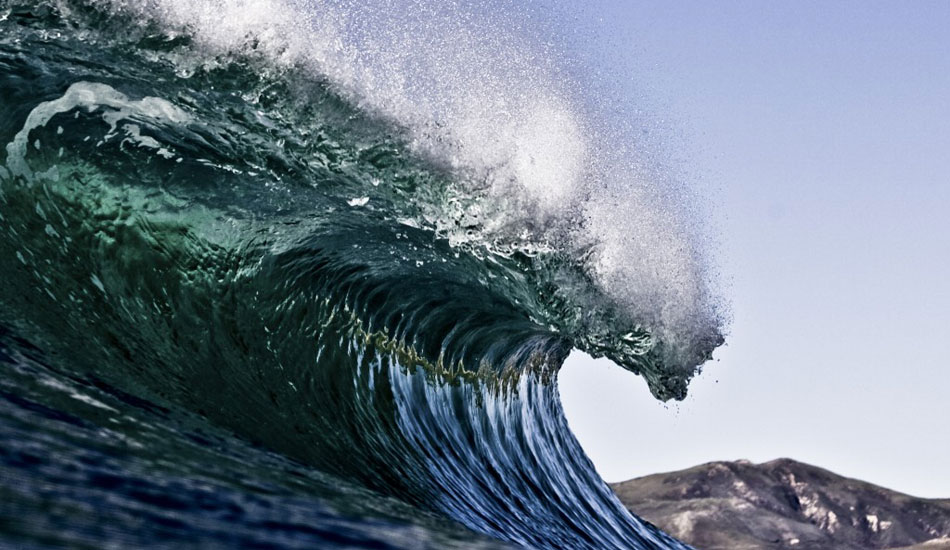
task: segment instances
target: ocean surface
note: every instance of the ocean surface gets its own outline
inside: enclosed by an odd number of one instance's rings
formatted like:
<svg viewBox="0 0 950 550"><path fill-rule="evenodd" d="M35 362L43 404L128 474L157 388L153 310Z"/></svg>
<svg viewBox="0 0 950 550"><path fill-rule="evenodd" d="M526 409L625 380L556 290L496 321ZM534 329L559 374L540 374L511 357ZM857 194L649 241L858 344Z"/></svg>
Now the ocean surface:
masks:
<svg viewBox="0 0 950 550"><path fill-rule="evenodd" d="M625 510L598 475L569 430L558 399L557 370L573 348L607 358L644 377L657 399L676 399L723 339L723 316L702 224L690 192L639 149L636 129L585 87L563 49L544 36L532 10L491 3L475 7L435 1L127 0L0 2L0 548L685 548ZM637 419L616 419L634 431Z"/></svg>

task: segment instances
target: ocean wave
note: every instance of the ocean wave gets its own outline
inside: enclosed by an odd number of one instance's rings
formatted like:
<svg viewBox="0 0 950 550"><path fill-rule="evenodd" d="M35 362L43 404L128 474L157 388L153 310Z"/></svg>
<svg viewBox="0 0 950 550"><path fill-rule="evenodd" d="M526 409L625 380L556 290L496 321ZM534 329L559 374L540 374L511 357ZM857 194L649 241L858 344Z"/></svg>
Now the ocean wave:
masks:
<svg viewBox="0 0 950 550"><path fill-rule="evenodd" d="M0 4L0 96L0 141L7 144L0 172L0 251L4 256L0 320L50 355L53 371L70 379L95 379L199 417L327 475L515 544L541 548L590 547L678 548L678 543L628 514L606 488L568 430L557 396L555 376L566 354L575 346L641 373L659 398L682 398L689 378L722 341L720 308L710 281L701 234L673 191L629 168L635 159L579 105L576 88L558 67L559 54L509 29L503 14L421 1L370 7L347 2L101 2L57 1L28 7Z"/></svg>

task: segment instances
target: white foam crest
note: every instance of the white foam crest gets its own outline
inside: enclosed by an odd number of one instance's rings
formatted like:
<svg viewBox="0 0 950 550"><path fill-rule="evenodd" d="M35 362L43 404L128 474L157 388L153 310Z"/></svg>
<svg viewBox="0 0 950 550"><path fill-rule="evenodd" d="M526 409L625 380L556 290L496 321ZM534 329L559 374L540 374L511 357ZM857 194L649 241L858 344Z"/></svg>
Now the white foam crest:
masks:
<svg viewBox="0 0 950 550"><path fill-rule="evenodd" d="M561 238L561 245L589 251L589 273L601 288L669 343L716 333L721 321L707 266L706 243L683 187L671 184L669 177L642 167L630 131L617 133L612 106L603 105L602 114L596 114L598 99L583 97L583 90L564 75L561 54L535 34L528 9L492 1L475 9L450 0L107 0L97 1L189 30L198 41L224 52L254 51L266 55L275 65L313 70L329 80L341 93L367 110L389 118L404 128L415 150L461 173L470 186L510 207L481 220L484 232L529 226L544 239ZM583 218L583 227L568 227Z"/></svg>
<svg viewBox="0 0 950 550"><path fill-rule="evenodd" d="M6 147L7 153L7 163L13 176L21 176L29 179L34 175L26 160L30 132L38 128L46 126L54 116L81 108L90 113L106 108L112 110L103 113L103 120L111 126L104 139L110 139L116 135L117 127L120 122L128 119L161 121L176 124L186 124L190 119L190 115L163 99L155 97L146 97L139 100L132 100L108 85L85 82L78 82L71 85L62 97L38 104L29 114L23 127ZM123 128L127 136L126 139L140 146L157 149L159 153L167 157L172 154L151 137L141 135L139 125L129 124Z"/></svg>

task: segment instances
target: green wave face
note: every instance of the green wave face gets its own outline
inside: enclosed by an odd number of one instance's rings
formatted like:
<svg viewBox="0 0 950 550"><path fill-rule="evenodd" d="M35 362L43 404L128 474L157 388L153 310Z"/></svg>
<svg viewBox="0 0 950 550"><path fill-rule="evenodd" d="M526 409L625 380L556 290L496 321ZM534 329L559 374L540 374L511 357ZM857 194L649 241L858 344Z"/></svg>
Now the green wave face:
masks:
<svg viewBox="0 0 950 550"><path fill-rule="evenodd" d="M359 510L362 499L390 499L406 507L398 519L442 534L441 517L514 544L543 548L592 547L677 548L679 544L626 513L603 484L566 427L553 381L571 347L606 356L646 378L655 396L682 398L689 377L722 340L716 324L685 325L636 309L612 293L613 279L599 275L610 245L596 240L597 216L578 214L560 218L527 191L499 190L499 166L477 169L432 144L466 145L463 131L427 142L422 135L439 127L400 119L364 91L293 52L293 42L264 46L266 34L241 36L240 47L216 42L160 3L117 7L107 2L63 2L30 6L0 5L0 202L0 324L43 351L48 375L67 382L96 381L198 419L351 487L355 495L333 497L341 508Z"/></svg>

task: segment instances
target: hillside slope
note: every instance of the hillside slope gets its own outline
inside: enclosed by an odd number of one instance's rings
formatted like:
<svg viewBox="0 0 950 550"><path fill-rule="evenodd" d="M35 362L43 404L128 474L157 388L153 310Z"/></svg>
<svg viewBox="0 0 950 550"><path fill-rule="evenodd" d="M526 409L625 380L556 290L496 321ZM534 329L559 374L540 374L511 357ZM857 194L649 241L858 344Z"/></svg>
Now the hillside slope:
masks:
<svg viewBox="0 0 950 550"><path fill-rule="evenodd" d="M860 549L950 550L950 501L916 498L857 480L846 478L823 469L787 459L780 459L762 464L753 464L747 461L709 463L681 471L651 475L612 485L622 502L632 511L676 537L703 550L787 549L791 550Z"/></svg>

